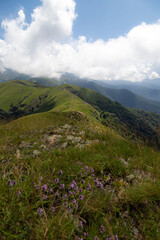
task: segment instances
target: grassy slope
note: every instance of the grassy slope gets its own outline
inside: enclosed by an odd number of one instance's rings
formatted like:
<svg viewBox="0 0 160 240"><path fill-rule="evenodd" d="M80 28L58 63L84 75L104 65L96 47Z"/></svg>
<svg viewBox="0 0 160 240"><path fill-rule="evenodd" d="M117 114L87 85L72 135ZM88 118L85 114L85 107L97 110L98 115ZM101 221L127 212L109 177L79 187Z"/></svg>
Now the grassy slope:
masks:
<svg viewBox="0 0 160 240"><path fill-rule="evenodd" d="M81 115L79 119L72 117L70 112L49 112L31 115L18 119L0 127L0 132L1 136L0 143L1 147L0 152L0 187L1 191L0 196L0 225L1 239L52 239L77 239L81 237L84 239L93 240L96 235L101 239L105 239L108 233L113 239L116 234L120 240L143 239L152 239L156 240L160 239L159 225L160 217L159 203L160 197L160 155L152 149L144 146L137 145L127 141L111 130ZM57 129L67 123L73 127L76 134L82 130L86 133L84 138L89 139L98 139L101 141L93 146L89 146L81 150L72 146L65 149L57 149L43 150L39 147L43 142L44 136L52 134ZM65 200L60 197L69 192L69 186L74 179L77 183L78 187L83 189L82 193L78 193L74 196L67 197L68 206L72 209L71 214L68 214L68 208L64 206ZM32 143L34 147L30 149L25 148L16 153L19 144L24 141ZM91 177L91 172L84 174L79 162L83 163L83 167L87 166L94 169L95 176ZM60 185L55 184L56 178L60 178L60 184L65 183L65 190L60 190ZM41 150L41 155L35 158L32 153L35 148ZM52 187L54 192L44 191L40 188L47 183L47 188ZM103 184L103 188L98 188L94 182L96 179ZM7 184L9 180L15 180L16 184L11 187ZM126 177L132 174L134 175L134 181L128 181ZM105 228L106 232L101 234L99 230L102 224ZM39 215L36 210L40 208L43 210L43 215ZM77 210L73 202L74 198L79 204ZM121 161L122 157L128 163L124 165ZM90 233L86 239L84 236L84 232ZM58 175L59 170L63 171L62 177ZM88 182L92 189L86 190ZM80 194L84 196L83 200L78 199ZM60 196L54 197L57 190ZM46 200L43 199L44 194L48 196ZM54 213L51 209L52 205L55 209ZM64 131L64 136L70 134ZM21 188L21 195L17 195ZM82 185L82 179L86 181ZM83 224L83 230L81 226L81 220ZM83 176L78 175L81 171Z"/></svg>
<svg viewBox="0 0 160 240"><path fill-rule="evenodd" d="M153 138L156 134L156 129L158 129L160 124L160 119L159 115L155 114L151 114L146 112L135 110L130 109L123 106L117 102L114 102L110 100L104 96L90 89L88 89L66 84L62 86L66 88L66 89L78 96L82 99L86 101L93 106L96 106L102 112L101 116L106 124L109 117L108 113L111 114L114 121L114 125L115 123L116 118L119 122L118 127L121 125L127 126L127 129L131 129L134 132L140 136L146 137L151 139L152 140Z"/></svg>
<svg viewBox="0 0 160 240"><path fill-rule="evenodd" d="M29 106L35 108L34 112L43 112L51 110L54 111L67 111L74 110L81 111L92 116L91 111L94 115L98 115L98 112L91 106L80 99L76 96L65 89L57 87L51 87L47 88L47 87L40 86L32 82L25 80L21 81L11 81L0 84L0 108L8 112L11 104L20 107L18 109L27 110Z"/></svg>

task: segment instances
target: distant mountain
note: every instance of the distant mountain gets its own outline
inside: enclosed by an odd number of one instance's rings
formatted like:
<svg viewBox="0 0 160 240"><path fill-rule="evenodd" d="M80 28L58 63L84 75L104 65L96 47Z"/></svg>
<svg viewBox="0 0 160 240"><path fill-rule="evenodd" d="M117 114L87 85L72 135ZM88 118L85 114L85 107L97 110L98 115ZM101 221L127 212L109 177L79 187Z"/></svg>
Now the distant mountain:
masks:
<svg viewBox="0 0 160 240"><path fill-rule="evenodd" d="M88 79L81 79L73 75L69 74L64 74L66 75L62 75L60 79L38 78L34 78L30 80L44 86L59 86L66 83L69 84L81 87L89 88L100 93L101 94L109 98L114 101L116 101L127 107L136 109L143 110L150 112L154 112L160 114L160 102L151 100L141 96L141 91L143 92L144 87L139 87L135 85L132 83L128 85L123 84L122 86L118 85L110 84L108 82L96 81L92 81ZM156 90L146 89L148 90L148 94L152 94L155 99L158 94L156 95L155 93ZM140 94L138 95L131 91L127 89L127 87L132 89L133 88L137 89L138 90ZM118 81L118 82L122 84L124 82L122 81ZM123 89L120 88L123 87ZM160 95L160 90L159 93Z"/></svg>
<svg viewBox="0 0 160 240"><path fill-rule="evenodd" d="M5 71L1 72L0 73L0 82L4 82L10 80L23 80L21 79L25 80L27 80L31 77L30 76L25 74L19 73L10 69L5 69Z"/></svg>
<svg viewBox="0 0 160 240"><path fill-rule="evenodd" d="M152 80L146 80L139 82L132 82L120 80L110 81L94 81L99 85L103 87L108 87L109 84L111 86L111 88L122 89L126 89L138 95L155 101L159 101L160 103L160 79L154 79Z"/></svg>

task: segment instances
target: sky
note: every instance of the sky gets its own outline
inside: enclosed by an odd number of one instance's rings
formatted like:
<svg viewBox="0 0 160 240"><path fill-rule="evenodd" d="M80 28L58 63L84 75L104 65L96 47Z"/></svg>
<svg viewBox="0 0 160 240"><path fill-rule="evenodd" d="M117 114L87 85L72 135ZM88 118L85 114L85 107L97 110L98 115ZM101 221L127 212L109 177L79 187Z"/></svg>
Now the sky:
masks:
<svg viewBox="0 0 160 240"><path fill-rule="evenodd" d="M156 0L56 0L0 0L0 20L1 24L0 33L0 72L6 68L10 68L19 72L26 73L35 76L40 76L57 77L61 74L67 72L74 74L82 78L88 78L104 80L117 80L121 79L133 81L140 81L147 78L151 79L160 78L160 1Z"/></svg>

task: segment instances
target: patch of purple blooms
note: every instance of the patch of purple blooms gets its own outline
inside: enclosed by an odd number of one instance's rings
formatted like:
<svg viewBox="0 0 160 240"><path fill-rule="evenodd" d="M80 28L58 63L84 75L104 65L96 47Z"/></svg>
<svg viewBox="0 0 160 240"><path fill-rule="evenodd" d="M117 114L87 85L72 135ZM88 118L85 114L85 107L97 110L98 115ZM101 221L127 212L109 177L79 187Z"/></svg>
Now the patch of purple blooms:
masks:
<svg viewBox="0 0 160 240"><path fill-rule="evenodd" d="M9 186L11 187L15 185L16 183L16 181L14 179L13 181L9 180L8 183Z"/></svg>
<svg viewBox="0 0 160 240"><path fill-rule="evenodd" d="M47 184L44 184L41 189L44 191L48 190L47 189Z"/></svg>
<svg viewBox="0 0 160 240"><path fill-rule="evenodd" d="M38 208L37 211L38 215L42 216L43 214L43 209L42 208Z"/></svg>

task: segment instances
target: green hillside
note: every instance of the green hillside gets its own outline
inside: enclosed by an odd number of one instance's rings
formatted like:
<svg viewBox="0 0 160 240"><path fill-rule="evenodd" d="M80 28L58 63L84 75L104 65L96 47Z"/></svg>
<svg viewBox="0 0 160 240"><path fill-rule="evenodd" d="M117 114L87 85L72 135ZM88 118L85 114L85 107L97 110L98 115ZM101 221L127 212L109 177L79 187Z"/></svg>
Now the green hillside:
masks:
<svg viewBox="0 0 160 240"><path fill-rule="evenodd" d="M123 106L117 102L114 102L102 95L90 89L69 85L65 85L62 87L64 87L71 92L75 94L80 98L87 102L97 109L100 113L101 118L104 125L106 125L110 127L116 127L116 129L122 128L123 133L127 132L132 133L130 132L137 134L135 135L141 136L144 140L146 137L149 141L154 142L154 141L159 142L159 135L160 134L156 135L156 130L159 129L160 123L160 115L156 114L152 114L142 111L134 110L127 108Z"/></svg>
<svg viewBox="0 0 160 240"><path fill-rule="evenodd" d="M23 239L29 239L40 240L44 239L51 240L55 239L67 240L84 239L88 240L101 239L117 239L122 240L151 239L157 240L160 239L160 231L159 227L160 215L159 203L160 199L160 157L159 152L138 143L126 140L114 131L107 127L88 117L80 111L59 111L61 110L39 113L23 117L0 126L0 214L0 231L2 240Z"/></svg>
<svg viewBox="0 0 160 240"><path fill-rule="evenodd" d="M38 85L35 83L30 81L26 81L10 81L0 84L0 106L4 111L22 115L34 113L39 112L45 112L50 110L59 111L68 111L73 110L82 111L85 113L97 114L97 112L93 107L86 103L75 95L64 89L57 87L46 87Z"/></svg>

